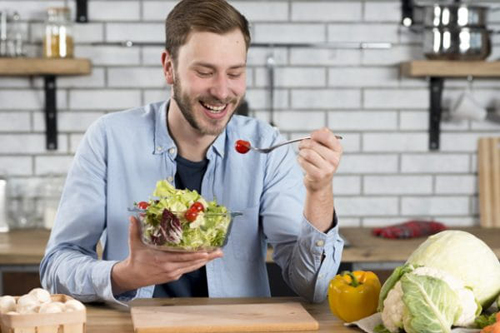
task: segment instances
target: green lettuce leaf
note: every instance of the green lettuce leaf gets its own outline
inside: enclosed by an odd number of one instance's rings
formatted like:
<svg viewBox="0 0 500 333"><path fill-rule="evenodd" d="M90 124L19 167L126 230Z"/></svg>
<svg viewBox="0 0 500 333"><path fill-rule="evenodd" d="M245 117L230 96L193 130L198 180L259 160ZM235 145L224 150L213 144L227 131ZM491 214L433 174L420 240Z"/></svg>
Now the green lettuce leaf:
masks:
<svg viewBox="0 0 500 333"><path fill-rule="evenodd" d="M400 280L403 292L403 301L406 306L406 312L404 316L404 328L407 333L419 333L423 332L430 333L446 333L451 332L451 326L461 312L460 301L456 292L451 289L447 283L442 280L428 276L421 276L409 273L404 275Z"/></svg>
<svg viewBox="0 0 500 333"><path fill-rule="evenodd" d="M382 324L380 324L374 327L374 332L377 333L392 333Z"/></svg>

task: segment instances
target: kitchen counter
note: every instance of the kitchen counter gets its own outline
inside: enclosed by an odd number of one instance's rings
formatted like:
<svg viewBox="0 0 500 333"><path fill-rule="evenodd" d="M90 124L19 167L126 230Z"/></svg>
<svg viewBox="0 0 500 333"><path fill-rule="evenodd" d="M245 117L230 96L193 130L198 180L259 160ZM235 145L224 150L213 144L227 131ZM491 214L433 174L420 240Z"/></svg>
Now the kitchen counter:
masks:
<svg viewBox="0 0 500 333"><path fill-rule="evenodd" d="M281 303L294 301L302 303L305 308L319 323L319 331L307 331L310 332L321 332L351 333L362 332L356 328L348 328L344 326L342 322L332 315L327 302L320 304L312 304L305 302L300 298L286 297L280 297L278 298L186 298L164 299L141 299L133 302L131 306L143 306L180 305L198 305L221 304L237 304L260 303ZM133 325L129 309L116 309L106 305L87 305L87 318L86 333L105 333L112 332L133 333Z"/></svg>
<svg viewBox="0 0 500 333"><path fill-rule="evenodd" d="M341 235L350 242L351 246L344 249L342 260L345 263L393 263L404 262L409 256L426 238L420 238L400 240L392 240L371 236L371 228L341 228ZM7 233L0 233L0 266L5 265L38 265L42 259L47 241L51 231L34 229L14 230ZM468 228L459 228L475 235L484 241L500 259L500 229L486 229L478 227L470 227ZM267 261L271 262L272 249L268 253Z"/></svg>

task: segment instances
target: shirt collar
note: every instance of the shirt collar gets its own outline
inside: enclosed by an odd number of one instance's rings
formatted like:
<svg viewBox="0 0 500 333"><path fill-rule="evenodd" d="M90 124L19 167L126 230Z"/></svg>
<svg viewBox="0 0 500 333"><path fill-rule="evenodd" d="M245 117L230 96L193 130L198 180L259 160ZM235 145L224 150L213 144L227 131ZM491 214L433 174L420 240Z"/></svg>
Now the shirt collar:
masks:
<svg viewBox="0 0 500 333"><path fill-rule="evenodd" d="M222 157L224 157L227 133L227 125L222 132L218 136L209 149L208 152L212 149ZM207 157L209 157L209 153L207 153Z"/></svg>
<svg viewBox="0 0 500 333"><path fill-rule="evenodd" d="M154 154L162 154L171 149L177 149L174 141L171 137L168 131L167 126L167 112L169 103L170 102L166 101L159 106L155 111L155 122L154 145Z"/></svg>
<svg viewBox="0 0 500 333"><path fill-rule="evenodd" d="M167 113L170 101L166 101L159 106L155 111L155 132L154 137L155 147L154 154L162 154L173 149L177 149L176 145L167 128ZM210 158L211 152L212 150L218 154L222 157L224 157L225 148L227 131L227 125L224 129L209 148L207 152L207 158Z"/></svg>

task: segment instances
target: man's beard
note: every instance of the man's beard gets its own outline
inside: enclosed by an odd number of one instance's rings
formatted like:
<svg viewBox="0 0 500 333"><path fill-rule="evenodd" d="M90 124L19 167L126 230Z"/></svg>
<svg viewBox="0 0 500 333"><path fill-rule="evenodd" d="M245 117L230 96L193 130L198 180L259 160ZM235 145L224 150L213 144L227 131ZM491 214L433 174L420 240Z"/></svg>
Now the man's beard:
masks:
<svg viewBox="0 0 500 333"><path fill-rule="evenodd" d="M197 120L194 113L195 103L199 103L199 100L191 101L189 96L182 91L179 75L176 75L176 78L173 83L173 97L185 119L191 126L193 128L203 135L212 135L216 136L220 134L228 123L243 100L243 98L240 99L230 115L230 116L226 123L220 126L221 120L211 119L207 119L213 126L203 126L200 121ZM236 98L228 98L223 101L218 100L212 97L201 97L200 100L207 104L226 104L226 108L230 107L231 104L235 104Z"/></svg>

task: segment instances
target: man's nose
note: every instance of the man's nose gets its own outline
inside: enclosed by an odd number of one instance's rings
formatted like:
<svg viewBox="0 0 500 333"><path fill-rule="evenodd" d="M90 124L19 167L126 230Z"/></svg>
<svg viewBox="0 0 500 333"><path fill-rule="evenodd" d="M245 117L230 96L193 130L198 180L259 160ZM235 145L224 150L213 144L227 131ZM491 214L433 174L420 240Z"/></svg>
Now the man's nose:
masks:
<svg viewBox="0 0 500 333"><path fill-rule="evenodd" d="M229 95L229 85L228 78L224 75L217 75L214 79L210 92L213 96L222 101L226 100Z"/></svg>

